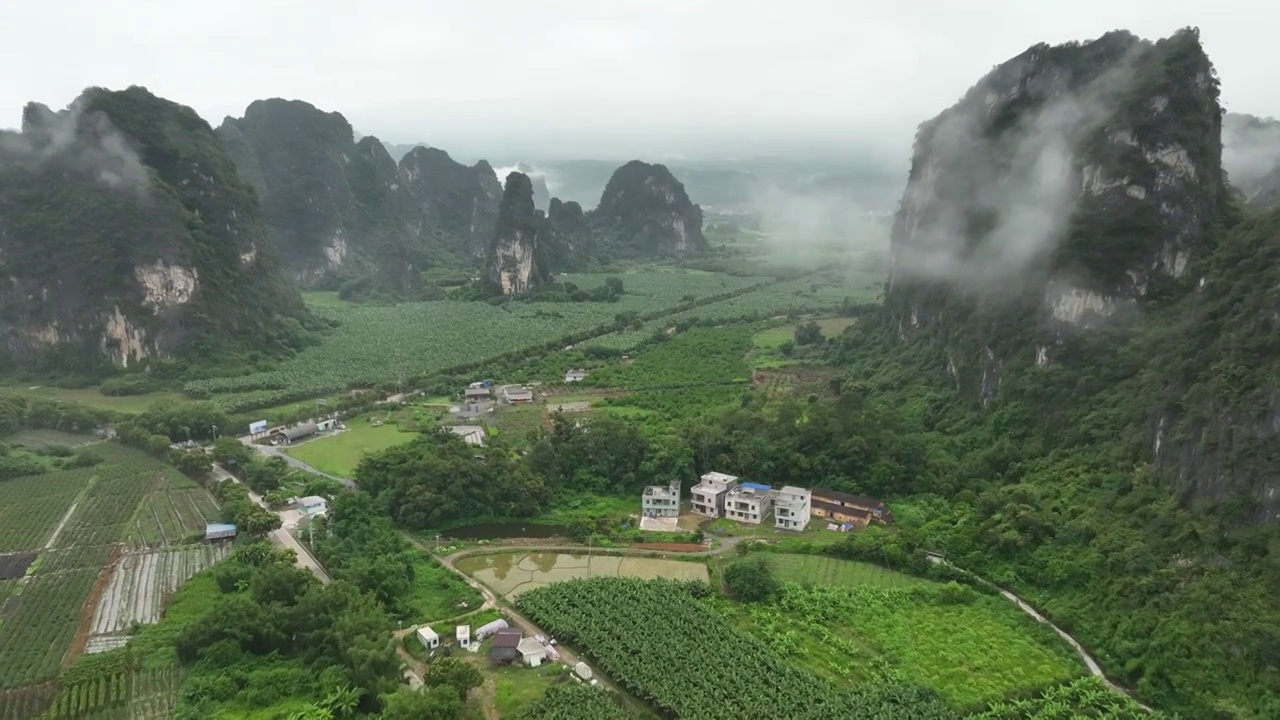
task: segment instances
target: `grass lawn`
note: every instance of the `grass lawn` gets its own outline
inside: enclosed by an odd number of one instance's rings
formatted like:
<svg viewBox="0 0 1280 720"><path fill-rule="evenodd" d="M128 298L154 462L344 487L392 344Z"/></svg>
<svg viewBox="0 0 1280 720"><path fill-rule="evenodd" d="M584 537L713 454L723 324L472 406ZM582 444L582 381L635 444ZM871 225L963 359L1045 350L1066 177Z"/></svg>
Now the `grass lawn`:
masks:
<svg viewBox="0 0 1280 720"><path fill-rule="evenodd" d="M479 592L471 587L463 580L422 553L414 566L415 575L413 591L406 602L413 610L413 615L405 619L406 625L428 623L455 617L475 610L484 602ZM463 602L467 607L460 607Z"/></svg>
<svg viewBox="0 0 1280 720"><path fill-rule="evenodd" d="M934 581L901 573L873 564L841 559L820 555L770 553L765 555L779 580L804 584L841 586L848 587L863 585L892 588L935 585Z"/></svg>
<svg viewBox="0 0 1280 720"><path fill-rule="evenodd" d="M495 413L487 419L498 433L511 436L514 440L523 441L530 432L542 427L547 407L542 401L523 405L500 405Z"/></svg>
<svg viewBox="0 0 1280 720"><path fill-rule="evenodd" d="M340 477L350 477L361 459L367 454L380 451L392 446L407 442L417 437L417 433L403 431L396 425L388 423L375 427L364 417L347 422L347 429L335 435L306 442L290 448L284 452L319 470Z"/></svg>
<svg viewBox="0 0 1280 720"><path fill-rule="evenodd" d="M547 689L557 682L557 676L567 675L568 668L560 663L549 663L536 668L517 666L494 668L489 671L495 682L495 706L500 718L515 718L522 707L540 698Z"/></svg>
<svg viewBox="0 0 1280 720"><path fill-rule="evenodd" d="M711 522L705 531L714 535L734 537L747 537L762 541L776 542L797 541L814 544L825 544L834 543L847 538L847 533L827 530L819 518L814 518L803 532L778 530L772 524L772 518L760 526L737 522L724 517Z"/></svg>
<svg viewBox="0 0 1280 720"><path fill-rule="evenodd" d="M45 399L76 403L123 413L136 414L147 410L157 403L190 402L188 398L179 392L167 391L125 396L105 396L96 388L80 388L76 389L41 386L9 386L0 388L0 392Z"/></svg>

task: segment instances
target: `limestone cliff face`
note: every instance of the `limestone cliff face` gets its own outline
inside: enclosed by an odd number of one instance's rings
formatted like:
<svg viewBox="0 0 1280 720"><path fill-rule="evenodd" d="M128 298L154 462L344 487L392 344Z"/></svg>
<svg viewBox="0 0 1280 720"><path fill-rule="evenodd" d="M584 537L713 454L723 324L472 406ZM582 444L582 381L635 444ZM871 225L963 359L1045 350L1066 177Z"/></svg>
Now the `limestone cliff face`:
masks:
<svg viewBox="0 0 1280 720"><path fill-rule="evenodd" d="M544 269L539 261L539 231L540 217L534 205L532 184L528 176L518 172L512 172L507 176L494 234L488 255L489 279L506 295L520 295L535 289L543 279Z"/></svg>
<svg viewBox="0 0 1280 720"><path fill-rule="evenodd" d="M260 193L272 237L294 278L304 286L330 286L354 278L374 278L381 289L399 292L416 282L417 273L434 261L450 259L480 262L485 258L503 188L485 161L470 167L453 161L445 151L418 145L405 153L398 164L383 142L372 136L358 138L342 114L323 111L305 102L274 99L252 102L241 119L226 118L218 133L243 176Z"/></svg>
<svg viewBox="0 0 1280 720"><path fill-rule="evenodd" d="M267 238L252 187L241 178L210 127L191 110L134 87L121 92L89 89L66 110L55 114L39 104L27 106L21 133L0 133L0 329L5 365L34 365L46 371L94 371L110 364L124 366L214 345L244 347L269 346L310 321L296 289L286 281Z"/></svg>
<svg viewBox="0 0 1280 720"><path fill-rule="evenodd" d="M540 247L546 259L546 268L552 272L562 272L574 270L595 253L595 242L587 216L577 202L563 202L557 198L551 198L543 227L539 236Z"/></svg>
<svg viewBox="0 0 1280 720"><path fill-rule="evenodd" d="M1054 344L1066 334L1139 312L1151 298L1179 292L1196 281L1187 275L1212 247L1210 231L1226 200L1219 139L1221 120L1217 79L1194 31L1185 30L1155 44L1118 31L1088 43L1059 46L1038 45L994 69L951 108L919 128L908 182L892 232L893 265L885 301L904 339L932 329L955 379L987 397L998 387L1001 367L1022 357L1051 363Z"/></svg>
<svg viewBox="0 0 1280 720"><path fill-rule="evenodd" d="M469 167L452 159L445 151L437 148L415 147L398 164L401 183L420 222L421 236L426 243L431 237L450 251L475 260L483 260L491 238L503 192L491 166L485 160Z"/></svg>
<svg viewBox="0 0 1280 720"><path fill-rule="evenodd" d="M256 101L249 105L242 119L226 118L218 132L243 177L254 185L260 196L272 239L291 274L303 285L312 285L329 272L341 269L366 240L367 230L358 224L356 199L348 175L355 152L352 128L341 114L322 111L303 101L272 99Z"/></svg>
<svg viewBox="0 0 1280 720"><path fill-rule="evenodd" d="M637 160L629 162L616 170L606 185L597 208L591 213L596 234L610 244L616 252L625 255L657 255L676 256L706 250L707 244L702 232L702 210L691 202L683 186L664 165L645 163Z"/></svg>

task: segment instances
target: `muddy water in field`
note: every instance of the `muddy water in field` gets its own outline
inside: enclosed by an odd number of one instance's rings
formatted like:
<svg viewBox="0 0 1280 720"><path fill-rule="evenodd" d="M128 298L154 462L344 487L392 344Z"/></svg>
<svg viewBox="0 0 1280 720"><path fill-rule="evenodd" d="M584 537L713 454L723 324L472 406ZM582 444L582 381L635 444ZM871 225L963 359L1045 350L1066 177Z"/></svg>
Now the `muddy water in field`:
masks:
<svg viewBox="0 0 1280 720"><path fill-rule="evenodd" d="M511 599L523 592L551 583L581 577L614 576L708 581L707 567L702 563L650 558L543 552L510 552L469 556L457 561L458 568L487 585L500 595Z"/></svg>

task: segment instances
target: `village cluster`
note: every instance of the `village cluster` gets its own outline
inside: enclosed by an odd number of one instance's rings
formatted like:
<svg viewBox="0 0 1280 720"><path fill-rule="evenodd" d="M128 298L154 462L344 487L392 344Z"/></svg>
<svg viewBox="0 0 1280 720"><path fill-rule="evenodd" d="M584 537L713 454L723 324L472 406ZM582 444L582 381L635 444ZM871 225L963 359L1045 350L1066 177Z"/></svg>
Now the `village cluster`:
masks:
<svg viewBox="0 0 1280 720"><path fill-rule="evenodd" d="M809 489L786 485L776 490L768 485L751 482L740 482L738 477L714 471L704 474L689 493L693 512L712 519L725 518L748 524L762 525L773 515L775 529L800 532L806 530L812 517L826 522L828 530L848 530L864 527L871 521L889 522L893 517L881 500L820 488ZM642 524L647 520L671 520L679 517L682 487L679 479L666 486L658 485L645 487L642 496ZM655 521L653 529L660 529Z"/></svg>

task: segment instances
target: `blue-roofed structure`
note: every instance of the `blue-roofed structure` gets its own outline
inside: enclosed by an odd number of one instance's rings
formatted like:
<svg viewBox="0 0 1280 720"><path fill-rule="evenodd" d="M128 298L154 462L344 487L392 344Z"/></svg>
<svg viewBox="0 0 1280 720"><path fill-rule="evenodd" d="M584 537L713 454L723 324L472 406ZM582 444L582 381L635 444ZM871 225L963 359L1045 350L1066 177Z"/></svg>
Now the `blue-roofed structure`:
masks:
<svg viewBox="0 0 1280 720"><path fill-rule="evenodd" d="M215 540L231 538L235 537L237 533L236 525L227 523L211 523L206 525L205 540Z"/></svg>
<svg viewBox="0 0 1280 720"><path fill-rule="evenodd" d="M771 486L763 484L750 482L744 482L739 484L739 487L746 488L760 492L767 492L771 490Z"/></svg>

